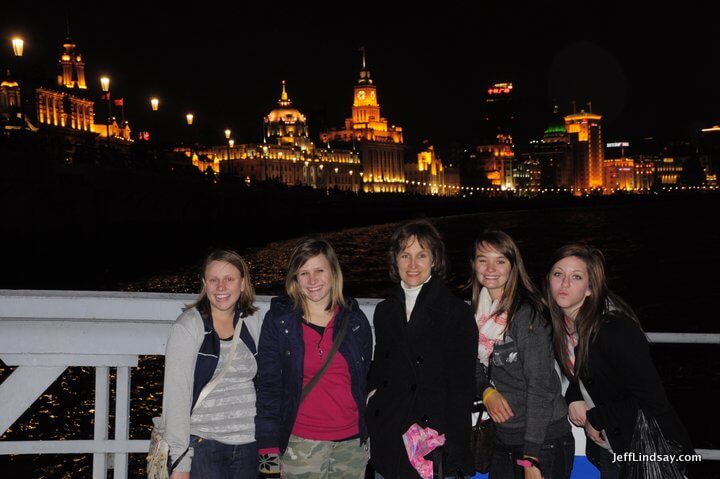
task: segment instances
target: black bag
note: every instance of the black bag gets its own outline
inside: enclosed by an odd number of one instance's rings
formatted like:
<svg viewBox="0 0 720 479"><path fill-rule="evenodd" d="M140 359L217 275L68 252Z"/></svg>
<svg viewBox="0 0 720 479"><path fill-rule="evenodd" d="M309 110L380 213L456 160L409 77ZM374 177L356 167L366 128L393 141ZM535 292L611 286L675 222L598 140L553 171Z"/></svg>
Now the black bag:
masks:
<svg viewBox="0 0 720 479"><path fill-rule="evenodd" d="M495 427L493 421L489 418L485 420L482 419L483 413L485 409L483 405L479 412L478 418L472 429L470 445L474 460L475 470L483 474L488 472L493 454L495 435Z"/></svg>
<svg viewBox="0 0 720 479"><path fill-rule="evenodd" d="M684 479L682 463L668 461L665 456L672 454L677 455L683 453L682 448L666 440L655 418L646 419L643 411L639 410L629 451L631 456L630 461L626 463L620 479Z"/></svg>

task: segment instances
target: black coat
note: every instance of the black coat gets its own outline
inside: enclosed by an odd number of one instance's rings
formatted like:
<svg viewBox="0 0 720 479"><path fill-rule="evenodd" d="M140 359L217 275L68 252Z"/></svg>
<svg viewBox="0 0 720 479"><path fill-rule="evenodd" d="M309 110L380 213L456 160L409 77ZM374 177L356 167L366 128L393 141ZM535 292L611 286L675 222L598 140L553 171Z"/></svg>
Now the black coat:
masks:
<svg viewBox="0 0 720 479"><path fill-rule="evenodd" d="M433 278L422 287L411 315L410 322L406 320L405 294L399 284L387 298L376 307L374 318L376 345L368 383L369 390L377 390L368 403L367 414L371 440L371 462L375 470L387 479L420 477L409 462L402 436L413 423L434 429L440 434L445 434L444 459L444 471L451 476L459 467L469 476L474 472L472 456L469 448L472 404L475 396L475 359L477 355L478 330L470 306L452 294L441 281Z"/></svg>
<svg viewBox="0 0 720 479"><path fill-rule="evenodd" d="M605 318L594 341L590 344L586 371L580 373L580 378L596 406L587 412L587 418L592 426L599 431L604 429L614 453L624 453L629 449L639 408L648 418L655 417L666 439L676 441L689 452L692 448L687 432L668 400L661 381L651 357L648 342L642 330L629 318L612 312ZM571 383L566 394L567 403L583 399L577 383Z"/></svg>

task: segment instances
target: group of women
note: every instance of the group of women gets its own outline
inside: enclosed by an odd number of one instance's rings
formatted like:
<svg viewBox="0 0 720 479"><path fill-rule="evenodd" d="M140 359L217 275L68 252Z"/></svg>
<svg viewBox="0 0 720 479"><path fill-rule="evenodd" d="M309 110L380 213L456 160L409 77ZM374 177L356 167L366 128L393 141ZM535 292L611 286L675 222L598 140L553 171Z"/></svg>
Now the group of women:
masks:
<svg viewBox="0 0 720 479"><path fill-rule="evenodd" d="M343 294L343 274L332 246L320 238L303 239L293 250L288 265L284 295L273 299L263 320L254 305L254 291L245 262L233 251L215 251L204 262L200 298L173 323L167 345L163 410L173 479L257 478L259 470L265 477L304 478L364 478L369 460L378 478L418 478L418 462L410 459L407 434L413 425L435 431L442 446L426 457L441 465L444 477L470 477L475 473L470 444L472 407L476 396L481 398L497 429L490 470L490 479L569 479L575 454L570 422L586 429L588 458L600 469L603 479L619 478L620 470L610 454L627 452L639 410L657 420L666 438L688 452L691 448L686 432L670 405L651 359L645 337L633 311L607 288L602 254L594 248L578 245L562 246L552 258L540 293L530 280L516 243L502 231L487 231L478 238L472 251L472 305L456 297L444 283L447 268L444 243L432 223L419 220L402 225L391 237L387 260L394 287L374 309L375 342L369 322L356 301Z"/></svg>

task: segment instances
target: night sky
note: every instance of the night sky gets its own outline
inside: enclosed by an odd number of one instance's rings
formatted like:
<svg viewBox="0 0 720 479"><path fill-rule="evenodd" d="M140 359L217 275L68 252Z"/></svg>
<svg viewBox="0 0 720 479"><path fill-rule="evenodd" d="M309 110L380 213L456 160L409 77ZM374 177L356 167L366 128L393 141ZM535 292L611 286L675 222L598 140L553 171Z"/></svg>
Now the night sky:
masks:
<svg viewBox="0 0 720 479"><path fill-rule="evenodd" d="M57 73L56 63L66 31L65 11L70 15L71 35L85 59L89 96L97 99L101 74L110 75L113 98L125 98L125 114L135 132L153 127L148 98L156 94L161 100L160 125L167 140L180 141L186 133L185 112L194 112L198 139L209 144L224 144L223 130L229 126L237 143L260 141L262 118L275 106L284 79L294 105L308 117L314 140L325 127L342 127L350 113L353 89L360 65L359 47L365 46L369 68L376 83L383 117L403 128L411 149L426 139L437 146L471 145L477 142L486 87L492 82L513 81L517 118L516 144L521 145L543 134L554 103L567 115L573 99L581 109L591 100L593 111L604 116L604 136L607 141L635 140L648 136L671 139L693 136L701 128L720 123L720 89L718 85L716 18L711 8L682 1L682 8L651 4L628 11L622 5L609 2L557 2L522 8L510 2L491 6L479 1L475 7L444 1L444 9L392 8L381 2L296 3L293 8L198 3L190 8L153 6L150 2L63 2L41 7L33 1L18 5L4 5L0 18L0 32L6 47L0 53L0 67L15 66L9 39L15 32L24 36L27 46L20 73L50 86ZM98 105L96 115L106 111Z"/></svg>

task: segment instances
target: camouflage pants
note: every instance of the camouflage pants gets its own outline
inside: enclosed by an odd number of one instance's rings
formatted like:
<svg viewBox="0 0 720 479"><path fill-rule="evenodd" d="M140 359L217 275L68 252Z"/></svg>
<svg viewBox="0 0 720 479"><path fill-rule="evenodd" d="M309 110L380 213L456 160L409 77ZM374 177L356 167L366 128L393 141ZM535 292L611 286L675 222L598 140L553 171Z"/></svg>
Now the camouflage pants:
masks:
<svg viewBox="0 0 720 479"><path fill-rule="evenodd" d="M363 479L368 460L368 444L361 445L359 439L353 439L342 442L310 440L291 435L288 446L281 459L282 475L284 479Z"/></svg>

